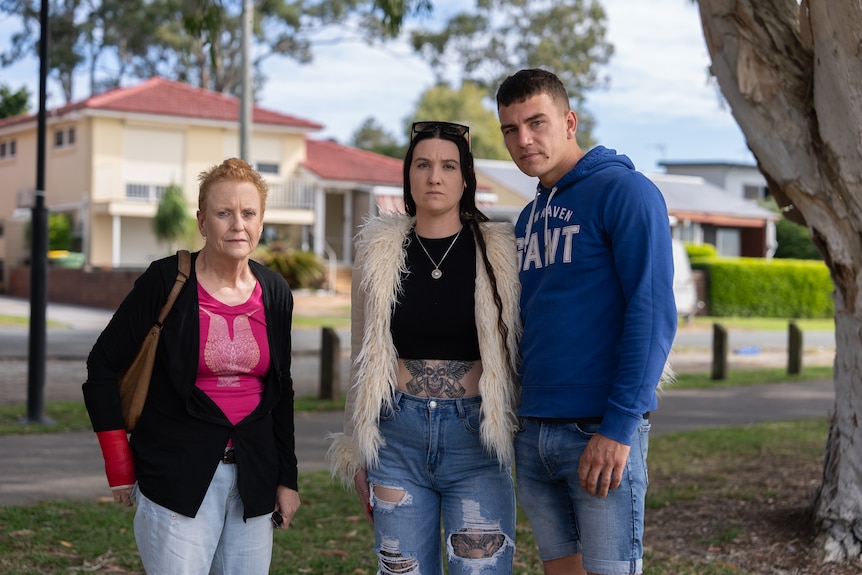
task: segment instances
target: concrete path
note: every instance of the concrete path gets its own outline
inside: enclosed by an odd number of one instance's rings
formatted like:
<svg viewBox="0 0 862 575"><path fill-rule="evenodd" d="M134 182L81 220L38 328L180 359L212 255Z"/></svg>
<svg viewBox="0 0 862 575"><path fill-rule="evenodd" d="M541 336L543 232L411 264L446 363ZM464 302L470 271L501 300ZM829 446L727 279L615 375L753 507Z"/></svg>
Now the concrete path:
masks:
<svg viewBox="0 0 862 575"><path fill-rule="evenodd" d="M0 452L5 456L0 469L0 505L19 505L48 500L109 497L100 450L93 432L29 434L0 437ZM804 382L724 389L698 390L669 390L660 397L660 408L652 414L653 432L658 434L709 427L806 418L826 418L834 407L834 392L832 382ZM108 311L48 304L48 320L58 326L48 328L45 400L81 400L80 386L86 376L84 360L97 336L112 315ZM25 404L27 396L27 351L28 329L24 327L0 328L0 404ZM296 413L297 451L301 473L325 469L326 434L342 430L342 412ZM294 333L293 373L297 396L316 395L318 390L320 331L312 329L296 329ZM781 365L785 360L780 337L746 334L740 337L730 333L731 347L755 342L763 347L762 352L731 357L731 367L769 363ZM675 345L675 364L678 370L707 369L710 364L709 343L700 332L688 334L682 329ZM829 334L806 334L806 349L821 361L830 361L834 353L834 341ZM0 297L0 314L28 316L29 302ZM349 330L339 330L342 378L346 380L349 367ZM314 305L314 301L304 300L301 305Z"/></svg>

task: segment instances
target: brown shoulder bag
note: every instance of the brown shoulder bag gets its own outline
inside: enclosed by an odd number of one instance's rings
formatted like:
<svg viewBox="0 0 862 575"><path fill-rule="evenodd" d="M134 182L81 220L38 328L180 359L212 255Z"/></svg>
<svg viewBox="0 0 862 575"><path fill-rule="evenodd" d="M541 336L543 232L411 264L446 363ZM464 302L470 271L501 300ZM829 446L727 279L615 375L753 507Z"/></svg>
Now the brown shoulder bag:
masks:
<svg viewBox="0 0 862 575"><path fill-rule="evenodd" d="M190 253L186 250L179 250L178 255L178 274L172 289L154 324L143 341L136 356L129 367L120 375L119 388L121 403L121 409L127 432L133 431L143 408L149 388L157 346L163 324L185 282L188 278L190 273Z"/></svg>

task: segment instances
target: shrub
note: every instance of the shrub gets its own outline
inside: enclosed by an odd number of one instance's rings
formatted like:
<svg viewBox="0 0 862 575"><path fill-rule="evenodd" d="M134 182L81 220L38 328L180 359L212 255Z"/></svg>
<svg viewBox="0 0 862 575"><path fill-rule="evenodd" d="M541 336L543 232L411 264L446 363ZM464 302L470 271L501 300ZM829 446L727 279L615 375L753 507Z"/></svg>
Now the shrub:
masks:
<svg viewBox="0 0 862 575"><path fill-rule="evenodd" d="M710 244L698 244L684 243L685 247L690 260L709 258L714 258L718 256L716 247Z"/></svg>
<svg viewBox="0 0 862 575"><path fill-rule="evenodd" d="M283 276L292 289L318 289L323 287L325 283L325 265L315 253L282 246L281 242L275 242L269 246L259 246L253 255L254 259Z"/></svg>

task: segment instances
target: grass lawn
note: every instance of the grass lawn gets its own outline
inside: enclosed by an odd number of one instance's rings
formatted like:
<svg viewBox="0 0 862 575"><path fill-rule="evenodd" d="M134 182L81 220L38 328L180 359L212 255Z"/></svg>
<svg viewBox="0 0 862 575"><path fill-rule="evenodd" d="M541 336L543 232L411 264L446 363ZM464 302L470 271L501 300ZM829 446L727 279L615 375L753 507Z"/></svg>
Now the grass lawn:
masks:
<svg viewBox="0 0 862 575"><path fill-rule="evenodd" d="M0 572L7 575L89 573L139 573L141 569L132 532L133 509L123 508L106 499L89 501L40 503L32 506L0 508ZM733 470L742 461L756 460L761 453L784 454L788 458L810 459L822 454L827 428L825 421L802 421L660 435L650 439L650 472L675 479L650 483L647 510L666 507L698 497L718 496L726 492L729 486L715 470ZM326 472L301 474L300 483L303 505L289 531L276 532L271 574L372 575L376 568L371 527L359 512L359 504L354 494L331 482ZM719 570L706 556L651 558L648 553L646 575L696 575L726 573L747 574L736 570ZM530 527L523 514L519 513L517 531L516 574L540 575L541 569ZM734 497L745 498L752 495L744 490L757 487L735 486Z"/></svg>

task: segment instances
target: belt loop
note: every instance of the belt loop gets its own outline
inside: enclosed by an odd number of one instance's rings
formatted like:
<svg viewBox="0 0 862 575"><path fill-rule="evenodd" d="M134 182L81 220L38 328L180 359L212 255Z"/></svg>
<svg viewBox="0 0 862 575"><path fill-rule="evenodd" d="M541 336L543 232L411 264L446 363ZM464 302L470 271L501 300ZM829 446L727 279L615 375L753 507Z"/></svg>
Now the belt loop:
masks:
<svg viewBox="0 0 862 575"><path fill-rule="evenodd" d="M466 417L466 411L464 407L463 400L462 398L457 398L456 400L456 404L459 417L459 419L465 419Z"/></svg>

